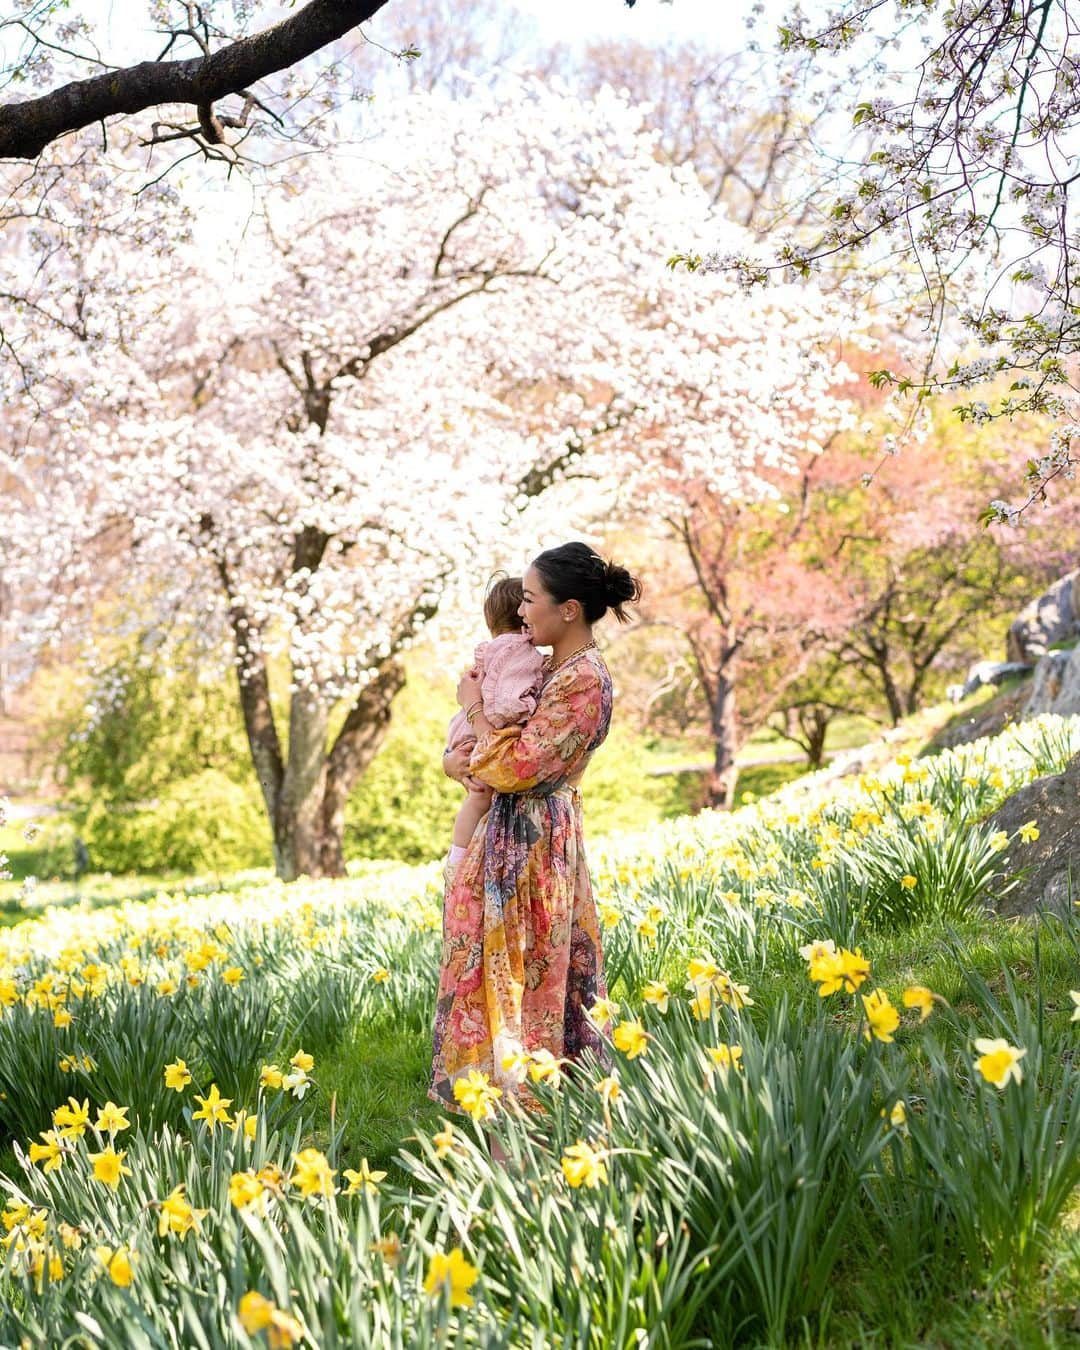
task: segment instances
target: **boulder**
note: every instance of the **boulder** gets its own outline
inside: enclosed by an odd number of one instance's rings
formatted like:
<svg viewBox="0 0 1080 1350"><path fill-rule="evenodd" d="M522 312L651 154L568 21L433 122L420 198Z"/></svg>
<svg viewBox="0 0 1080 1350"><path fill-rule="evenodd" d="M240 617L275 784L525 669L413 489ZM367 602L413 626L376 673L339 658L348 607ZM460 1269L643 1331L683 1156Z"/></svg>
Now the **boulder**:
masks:
<svg viewBox="0 0 1080 1350"><path fill-rule="evenodd" d="M1060 687L1050 711L1061 716L1080 715L1080 644L1068 654L1068 659L1061 674Z"/></svg>
<svg viewBox="0 0 1080 1350"><path fill-rule="evenodd" d="M1030 662L1046 653L1053 644L1070 640L1080 631L1080 568L1067 574L1056 582L1043 594L1026 606L1013 622L1008 631L1006 656L1009 661Z"/></svg>
<svg viewBox="0 0 1080 1350"><path fill-rule="evenodd" d="M1017 661L997 662L988 660L978 662L970 668L962 689L961 697L966 697L986 685L998 685L1010 679L1029 675L1033 668L1031 663Z"/></svg>
<svg viewBox="0 0 1080 1350"><path fill-rule="evenodd" d="M1030 692L1023 709L1023 717L1029 717L1053 711L1062 688L1066 668L1069 664L1073 652L1067 651L1053 651L1041 658L1036 664Z"/></svg>
<svg viewBox="0 0 1080 1350"><path fill-rule="evenodd" d="M1008 860L1010 878L1020 873L1020 882L1001 897L998 907L1003 915L1030 914L1047 907L1066 911L1080 896L1080 756L1075 756L1062 773L1038 779L1022 788L1007 800L985 822L991 829L1007 831L1013 840L1003 858ZM1016 835L1020 826L1034 819L1040 838L1030 843L1022 843Z"/></svg>

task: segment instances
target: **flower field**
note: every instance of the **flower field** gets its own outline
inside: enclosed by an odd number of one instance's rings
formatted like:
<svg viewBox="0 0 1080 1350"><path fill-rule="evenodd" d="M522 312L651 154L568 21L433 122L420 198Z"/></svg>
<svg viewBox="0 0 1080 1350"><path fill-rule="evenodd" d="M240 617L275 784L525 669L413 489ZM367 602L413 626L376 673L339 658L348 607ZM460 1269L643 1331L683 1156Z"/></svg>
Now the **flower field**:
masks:
<svg viewBox="0 0 1080 1350"><path fill-rule="evenodd" d="M333 1071L350 1039L394 1034L428 1044L439 957L438 867L382 868L348 881L253 885L217 895L174 894L93 910L57 909L0 932L0 1132L12 1144L1 1180L0 1346L266 1346L688 1346L924 1343L926 1328L944 1315L1029 1316L1051 1344L1039 1292L1076 1278L1071 1222L1080 1169L1080 915L1010 923L981 916L1039 831L1035 820L1009 838L978 822L1015 789L1080 752L1080 719L1042 718L933 759L897 762L878 775L815 789L811 779L728 816L708 814L592 843L610 997L591 1012L608 1037L608 1058L571 1071L542 1053L504 1067L528 1077L549 1111L539 1122L515 1113L481 1074L458 1085L465 1116L449 1120L417 1091L414 1122L392 1159L357 1156ZM483 1138L498 1133L510 1163L494 1167Z"/></svg>

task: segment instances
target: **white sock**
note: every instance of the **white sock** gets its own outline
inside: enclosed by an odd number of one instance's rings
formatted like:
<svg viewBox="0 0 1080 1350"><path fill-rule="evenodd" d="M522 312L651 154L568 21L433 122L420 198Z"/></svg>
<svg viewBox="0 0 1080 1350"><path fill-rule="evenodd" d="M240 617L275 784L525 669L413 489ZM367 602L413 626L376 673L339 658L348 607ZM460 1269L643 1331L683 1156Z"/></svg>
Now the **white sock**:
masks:
<svg viewBox="0 0 1080 1350"><path fill-rule="evenodd" d="M460 861L467 851L466 847L451 843L449 854L449 863L454 864Z"/></svg>

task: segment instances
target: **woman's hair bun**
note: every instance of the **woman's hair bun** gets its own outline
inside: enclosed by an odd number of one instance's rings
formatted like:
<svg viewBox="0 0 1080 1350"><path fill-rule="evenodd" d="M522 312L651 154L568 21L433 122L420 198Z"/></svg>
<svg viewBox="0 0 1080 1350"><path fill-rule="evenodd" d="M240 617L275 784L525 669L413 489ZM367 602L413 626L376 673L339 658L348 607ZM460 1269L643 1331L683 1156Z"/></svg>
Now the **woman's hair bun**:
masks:
<svg viewBox="0 0 1080 1350"><path fill-rule="evenodd" d="M621 624L629 618L623 608L625 604L638 601L642 593L641 584L627 569L603 558L582 541L573 541L541 553L533 561L545 588L558 604L574 598L581 603L586 621L592 624L610 610Z"/></svg>
<svg viewBox="0 0 1080 1350"><path fill-rule="evenodd" d="M608 561L604 566L604 575L605 597L609 607L614 608L630 602L637 602L641 596L641 585L639 580L632 576L627 568Z"/></svg>

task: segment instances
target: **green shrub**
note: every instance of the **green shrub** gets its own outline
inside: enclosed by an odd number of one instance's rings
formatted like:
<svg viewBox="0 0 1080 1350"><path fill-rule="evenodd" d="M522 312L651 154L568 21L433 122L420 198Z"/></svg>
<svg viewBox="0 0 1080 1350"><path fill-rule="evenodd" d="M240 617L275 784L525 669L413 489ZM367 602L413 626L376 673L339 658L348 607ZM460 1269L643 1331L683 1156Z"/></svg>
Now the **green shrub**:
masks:
<svg viewBox="0 0 1080 1350"><path fill-rule="evenodd" d="M228 871L266 864L271 855L269 828L258 792L252 785L236 783L214 768L175 781L163 790L155 802L144 806L94 800L85 811L80 827L90 855L91 868L96 871L189 872Z"/></svg>

